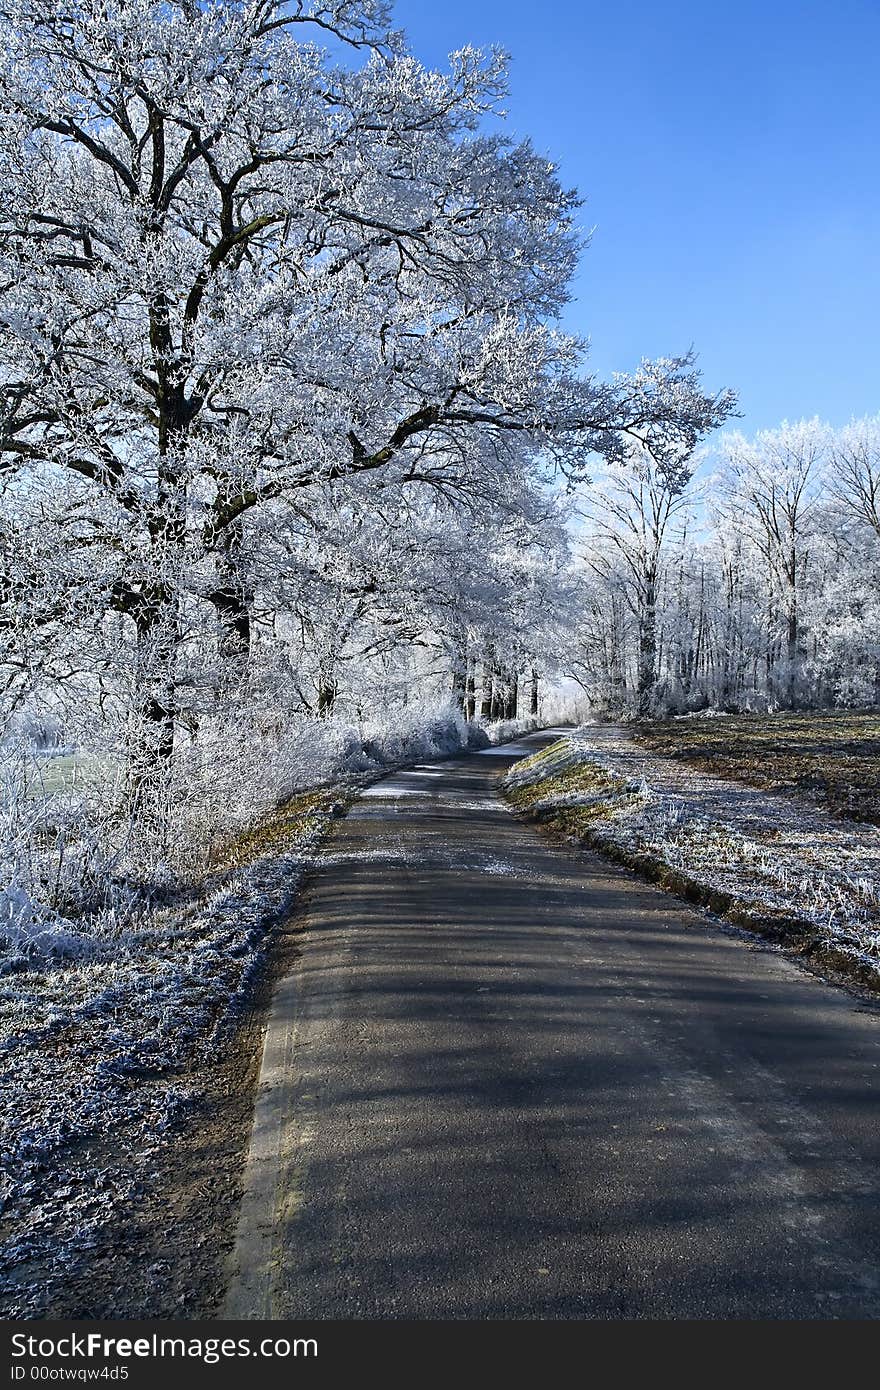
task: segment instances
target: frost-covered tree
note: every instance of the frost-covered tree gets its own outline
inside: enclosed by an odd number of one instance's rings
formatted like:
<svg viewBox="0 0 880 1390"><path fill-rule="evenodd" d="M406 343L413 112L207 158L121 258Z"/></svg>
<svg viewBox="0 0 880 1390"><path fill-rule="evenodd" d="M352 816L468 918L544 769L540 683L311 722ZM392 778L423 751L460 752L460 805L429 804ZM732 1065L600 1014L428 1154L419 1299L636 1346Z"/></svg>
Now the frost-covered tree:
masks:
<svg viewBox="0 0 880 1390"><path fill-rule="evenodd" d="M727 709L876 705L880 699L880 555L874 505L877 477L877 424L870 418L835 431L814 421L786 424L748 440L737 434L722 440L716 452L721 462L710 475L708 459L702 468L701 500L689 522L666 531L656 564L658 528L650 520L665 515L648 490L641 493L639 471L623 473L623 492L612 474L606 503L593 502L581 543L588 563L582 571L585 596L577 639L566 661L595 704L632 712L646 709L640 695L643 649L639 594L654 593L655 665L654 707L660 712L693 710L712 705ZM677 495L672 511L687 499L684 493Z"/></svg>
<svg viewBox="0 0 880 1390"><path fill-rule="evenodd" d="M775 431L762 431L752 442L739 435L731 435L724 441L722 486L725 506L760 553L767 567L767 684L790 706L797 702L805 649L802 615L802 599L809 582L810 548L814 533L815 509L822 491L828 450L828 430L816 420L790 424L786 421Z"/></svg>
<svg viewBox="0 0 880 1390"><path fill-rule="evenodd" d="M649 713L653 706L657 679L658 601L663 563L673 527L692 502L688 491L694 472L692 455L656 436L651 442L628 441L623 458L612 464L603 482L600 495L589 507L592 525L587 564L622 596L634 619L637 637L636 710L641 716Z"/></svg>
<svg viewBox="0 0 880 1390"><path fill-rule="evenodd" d="M828 478L829 492L847 516L869 529L880 539L880 415L853 422L835 434L831 444Z"/></svg>
<svg viewBox="0 0 880 1390"><path fill-rule="evenodd" d="M356 716L436 690L489 717L534 703L537 677L559 658L571 591L558 521L545 494L550 476L586 479L598 453L614 465L634 437L660 457L685 454L730 412L731 397L705 394L690 356L660 360L604 383L587 372L584 345L557 329L583 239L576 228L578 198L532 148L485 129L505 90L504 59L463 47L439 74L412 57L380 0L277 4L267 0L75 0L61 8L44 0L0 0L0 578L6 710L41 700L121 769L130 811L158 805L178 777L209 794L212 767L232 768L236 749L302 719Z"/></svg>

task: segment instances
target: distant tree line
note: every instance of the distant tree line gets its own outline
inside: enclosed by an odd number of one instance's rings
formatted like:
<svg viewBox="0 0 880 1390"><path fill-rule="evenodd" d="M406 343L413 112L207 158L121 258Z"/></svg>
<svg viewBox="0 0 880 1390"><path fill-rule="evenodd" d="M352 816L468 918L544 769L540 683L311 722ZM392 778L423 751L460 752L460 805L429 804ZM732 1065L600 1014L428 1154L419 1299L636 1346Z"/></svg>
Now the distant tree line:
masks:
<svg viewBox="0 0 880 1390"><path fill-rule="evenodd" d="M596 707L648 714L696 710L710 706L733 710L877 706L880 702L880 416L834 430L816 420L784 425L748 440L738 433L722 437L711 466L696 469L693 455L676 470L659 464L646 449L634 449L625 463L614 465L585 507L578 543L584 603L570 667Z"/></svg>

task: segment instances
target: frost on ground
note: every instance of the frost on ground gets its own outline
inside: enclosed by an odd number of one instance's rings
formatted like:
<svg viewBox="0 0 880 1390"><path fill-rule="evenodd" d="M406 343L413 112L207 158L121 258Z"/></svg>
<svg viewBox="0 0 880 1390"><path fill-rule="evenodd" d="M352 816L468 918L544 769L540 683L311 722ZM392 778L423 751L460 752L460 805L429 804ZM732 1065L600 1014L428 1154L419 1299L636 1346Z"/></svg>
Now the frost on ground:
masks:
<svg viewBox="0 0 880 1390"><path fill-rule="evenodd" d="M0 1053L5 1081L0 1109L0 1145L5 1156L0 1181L0 1307L7 1317L64 1316L66 1290L117 1237L121 1215L149 1199L157 1157L175 1143L176 1128L198 1102L201 1066L214 1060L235 1040L236 1026L262 962L271 928L288 914L303 872L340 802L339 784L362 785L385 765L448 754L524 732L523 725L473 728L457 718L442 719L343 748L344 756L291 773L301 780L311 772L335 775L335 784L297 793L275 810L249 808L250 822L213 841L212 854L197 872L164 884L159 901L148 901L120 874L112 896L90 901L76 854L84 823L57 830L70 805L54 788L51 802L28 801L26 810L6 804L11 826L29 832L8 836L7 888L0 893ZM49 875L50 851L45 829L52 823L56 871ZM64 875L65 892L50 895ZM229 792L217 774L221 797ZM101 858L106 878L111 860Z"/></svg>
<svg viewBox="0 0 880 1390"><path fill-rule="evenodd" d="M289 909L301 872L331 812L328 797L292 822L284 852L275 847L237 872L222 875L204 899L186 909L154 911L128 929L92 940L89 950L21 951L16 941L7 942L0 980L0 1048L5 1079L0 1138L8 1166L4 1179L0 1297L6 1316L38 1316L57 1299L94 1248L112 1238L120 1211L144 1198L154 1152L165 1142L192 1099L193 1072L222 1047L234 1025L269 927Z"/></svg>
<svg viewBox="0 0 880 1390"><path fill-rule="evenodd" d="M512 804L633 862L667 869L671 880L701 889L704 901L725 905L740 920L802 923L813 939L880 983L880 831L873 827L830 818L802 802L696 772L673 761L648 755L618 727L598 725L584 727L513 767L504 785Z"/></svg>

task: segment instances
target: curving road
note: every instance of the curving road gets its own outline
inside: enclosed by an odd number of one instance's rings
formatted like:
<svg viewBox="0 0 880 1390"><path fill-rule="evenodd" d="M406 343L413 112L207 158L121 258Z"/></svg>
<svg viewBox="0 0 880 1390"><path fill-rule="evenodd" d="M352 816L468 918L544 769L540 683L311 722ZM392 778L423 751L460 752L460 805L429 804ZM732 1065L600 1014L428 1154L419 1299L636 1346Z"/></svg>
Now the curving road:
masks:
<svg viewBox="0 0 880 1390"><path fill-rule="evenodd" d="M510 747L397 774L371 788L336 829L293 922L302 946L296 967L277 990L269 1024L226 1316L240 1318L866 1318L880 1314L880 1009L816 980L777 952L736 935L586 851L551 842L510 815L496 795L497 780L518 753ZM526 752L550 740L546 733L523 741Z"/></svg>

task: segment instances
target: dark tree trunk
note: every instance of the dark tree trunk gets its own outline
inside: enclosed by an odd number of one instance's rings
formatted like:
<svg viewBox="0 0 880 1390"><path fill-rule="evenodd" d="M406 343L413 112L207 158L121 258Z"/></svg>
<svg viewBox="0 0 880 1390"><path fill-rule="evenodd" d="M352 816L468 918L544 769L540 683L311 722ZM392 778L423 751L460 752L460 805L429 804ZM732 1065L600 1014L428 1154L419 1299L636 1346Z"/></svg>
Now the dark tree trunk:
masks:
<svg viewBox="0 0 880 1390"><path fill-rule="evenodd" d="M245 658L249 655L251 639L251 623L249 603L240 590L231 587L213 591L208 598L215 608L223 627L223 633L220 640L219 649L221 655L230 658Z"/></svg>
<svg viewBox="0 0 880 1390"><path fill-rule="evenodd" d="M131 766L131 785L134 802L140 808L159 787L164 779L173 756L177 705L175 665L179 627L174 596L162 585L139 588L122 585L114 591L113 606L126 613L134 620L137 637L138 661L136 713L138 717L130 746Z"/></svg>
<svg viewBox="0 0 880 1390"><path fill-rule="evenodd" d="M474 658L469 656L466 684L466 718L470 721L474 721L476 710L476 680L475 676L476 668L476 664Z"/></svg>
<svg viewBox="0 0 880 1390"><path fill-rule="evenodd" d="M453 654L452 695L456 707L464 713L466 712L468 659L466 642L460 642L455 645Z"/></svg>
<svg viewBox="0 0 880 1390"><path fill-rule="evenodd" d="M517 716L518 700L518 672L511 672L507 702L506 717L510 720L515 720Z"/></svg>
<svg viewBox="0 0 880 1390"><path fill-rule="evenodd" d="M504 693L502 673L498 667L493 670L492 693L490 708L490 718L493 723L498 721L504 717L506 702Z"/></svg>
<svg viewBox="0 0 880 1390"><path fill-rule="evenodd" d="M646 577L642 606L639 618L639 645L637 699L637 712L640 717L645 717L650 713L656 680L656 650L657 646L656 623L656 576L652 574Z"/></svg>
<svg viewBox="0 0 880 1390"><path fill-rule="evenodd" d="M319 681L317 693L317 712L320 718L330 719L338 692L338 686L331 676L322 676Z"/></svg>
<svg viewBox="0 0 880 1390"><path fill-rule="evenodd" d="M797 702L798 688L800 632L796 590L792 583L787 596L786 628L787 680L786 702L789 708L793 708Z"/></svg>
<svg viewBox="0 0 880 1390"><path fill-rule="evenodd" d="M534 716L538 716L539 679L537 669L533 666L530 672L530 700L529 705L530 715Z"/></svg>
<svg viewBox="0 0 880 1390"><path fill-rule="evenodd" d="M492 712L494 696L494 647L489 643L486 648L482 666L482 683L480 713L482 719L488 720L492 719Z"/></svg>
<svg viewBox="0 0 880 1390"><path fill-rule="evenodd" d="M234 660L249 657L252 635L250 610L253 599L244 582L241 553L242 535L240 525L231 525L223 529L220 538L220 547L216 555L217 588L207 596L216 611L222 627L219 649L220 656Z"/></svg>

